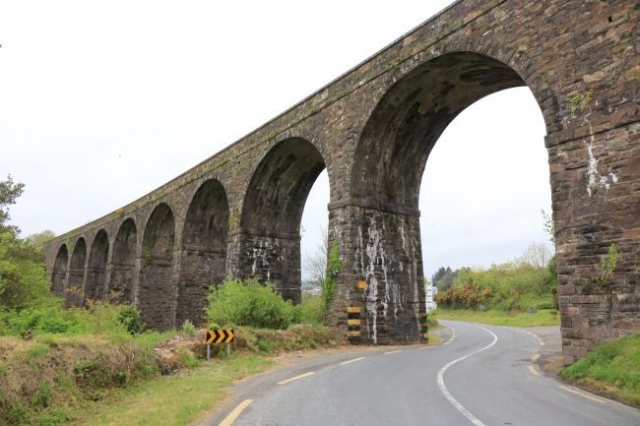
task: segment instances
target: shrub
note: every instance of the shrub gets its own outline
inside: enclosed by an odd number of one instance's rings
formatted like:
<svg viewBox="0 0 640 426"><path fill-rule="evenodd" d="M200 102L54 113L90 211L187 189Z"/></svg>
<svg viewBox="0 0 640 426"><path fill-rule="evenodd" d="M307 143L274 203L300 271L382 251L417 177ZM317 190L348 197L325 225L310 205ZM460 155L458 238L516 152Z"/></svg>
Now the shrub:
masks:
<svg viewBox="0 0 640 426"><path fill-rule="evenodd" d="M79 321L75 314L72 310L65 310L62 306L60 301L56 301L40 307L29 308L7 315L7 320L8 326L5 332L7 334L20 335L28 331L36 332L63 333L67 332L74 327L78 326Z"/></svg>
<svg viewBox="0 0 640 426"><path fill-rule="evenodd" d="M319 296L307 294L303 294L301 303L298 308L300 311L300 322L306 324L319 325L324 323L325 315L325 307L323 298Z"/></svg>
<svg viewBox="0 0 640 426"><path fill-rule="evenodd" d="M195 326L189 319L186 319L183 324L182 327L184 333L188 336L194 336L196 331Z"/></svg>
<svg viewBox="0 0 640 426"><path fill-rule="evenodd" d="M128 332L132 335L138 334L142 332L144 328L144 324L142 321L140 311L135 307L131 305L121 305L119 308L119 313L117 319L119 323L123 325L127 332Z"/></svg>
<svg viewBox="0 0 640 426"><path fill-rule="evenodd" d="M228 280L216 288L212 288L208 296L209 305L206 311L208 320L222 326L249 326L261 328L286 329L290 324L299 320L301 312L289 301L285 301L274 290L271 284L262 285L257 280L239 281Z"/></svg>

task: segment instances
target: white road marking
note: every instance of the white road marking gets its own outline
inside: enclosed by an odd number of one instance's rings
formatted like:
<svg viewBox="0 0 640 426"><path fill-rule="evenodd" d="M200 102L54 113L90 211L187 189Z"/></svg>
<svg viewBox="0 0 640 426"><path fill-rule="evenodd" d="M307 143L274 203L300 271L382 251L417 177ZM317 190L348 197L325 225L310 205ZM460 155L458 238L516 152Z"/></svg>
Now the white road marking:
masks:
<svg viewBox="0 0 640 426"><path fill-rule="evenodd" d="M510 327L511 329L522 332L528 334L537 340L540 345L540 346L544 346L545 344L543 340L541 339L539 335L530 331L519 329L521 328Z"/></svg>
<svg viewBox="0 0 640 426"><path fill-rule="evenodd" d="M443 346L447 345L452 342L453 342L456 337L456 332L455 328L447 326L444 326L451 329L452 331L452 336L448 341L443 344Z"/></svg>
<svg viewBox="0 0 640 426"><path fill-rule="evenodd" d="M534 366L530 365L529 364L528 368L532 374L537 375L535 376L540 376L540 374Z"/></svg>
<svg viewBox="0 0 640 426"><path fill-rule="evenodd" d="M294 381L304 378L308 377L315 374L314 372L309 372L304 374L303 374L292 378L281 381L276 384L281 385L287 384Z"/></svg>
<svg viewBox="0 0 640 426"><path fill-rule="evenodd" d="M491 334L493 337L493 341L488 345L482 348L450 362L440 369L437 375L437 381L439 389L448 401L473 424L477 426L487 426L476 417L454 398L445 386L443 376L447 369L455 364L483 351L487 350L496 344L499 338L491 331L483 327L479 327ZM455 337L455 328L453 332Z"/></svg>
<svg viewBox="0 0 640 426"><path fill-rule="evenodd" d="M573 388L567 386L559 385L559 388L571 393L581 396L585 398L605 405L606 401L586 393Z"/></svg>
<svg viewBox="0 0 640 426"><path fill-rule="evenodd" d="M339 365L345 365L365 359L365 357L361 357L357 358L346 361L339 363Z"/></svg>
<svg viewBox="0 0 640 426"><path fill-rule="evenodd" d="M397 350L393 351L385 352L384 355L388 355L398 353L403 351L401 350Z"/></svg>
<svg viewBox="0 0 640 426"><path fill-rule="evenodd" d="M233 423L239 416L253 401L252 399L248 399L241 402L218 426L231 426Z"/></svg>

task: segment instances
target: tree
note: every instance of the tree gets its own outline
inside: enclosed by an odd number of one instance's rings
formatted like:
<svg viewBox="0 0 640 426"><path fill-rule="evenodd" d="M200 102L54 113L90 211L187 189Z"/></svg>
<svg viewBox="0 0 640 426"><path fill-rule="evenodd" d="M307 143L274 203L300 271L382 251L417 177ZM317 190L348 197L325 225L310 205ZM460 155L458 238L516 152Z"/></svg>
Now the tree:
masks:
<svg viewBox="0 0 640 426"><path fill-rule="evenodd" d="M28 235L25 240L32 244L35 248L42 249L47 241L55 237L57 235L53 231L49 230L44 230L43 232Z"/></svg>
<svg viewBox="0 0 640 426"><path fill-rule="evenodd" d="M49 285L46 275L41 249L37 248L32 244L18 238L19 232L18 228L8 224L9 216L8 209L23 192L24 185L20 183L15 183L9 174L6 181L0 181L0 309L13 310L19 310L29 307L36 306L49 296Z"/></svg>
<svg viewBox="0 0 640 426"><path fill-rule="evenodd" d="M23 192L24 184L14 182L10 173L5 181L0 181L0 233L9 232L16 236L18 235L19 231L17 227L8 225L9 215L9 206L15 204L16 200Z"/></svg>
<svg viewBox="0 0 640 426"><path fill-rule="evenodd" d="M555 248L555 228L554 224L553 219L550 214L549 214L543 209L540 211L542 212L543 220L543 228L545 231L549 236L550 240L554 246Z"/></svg>
<svg viewBox="0 0 640 426"><path fill-rule="evenodd" d="M450 267L446 268L442 267L432 276L432 282L438 289L438 291L445 291L451 288L454 280L459 270L452 271Z"/></svg>
<svg viewBox="0 0 640 426"><path fill-rule="evenodd" d="M321 230L321 238L317 243L316 250L312 255L307 254L305 261L305 265L310 274L311 280L315 285L321 288L324 288L329 250L328 232L326 228Z"/></svg>
<svg viewBox="0 0 640 426"><path fill-rule="evenodd" d="M548 246L542 243L534 243L536 242L530 244L522 255L516 260L516 264L523 265L528 265L535 268L543 268L547 267L553 256L552 252Z"/></svg>

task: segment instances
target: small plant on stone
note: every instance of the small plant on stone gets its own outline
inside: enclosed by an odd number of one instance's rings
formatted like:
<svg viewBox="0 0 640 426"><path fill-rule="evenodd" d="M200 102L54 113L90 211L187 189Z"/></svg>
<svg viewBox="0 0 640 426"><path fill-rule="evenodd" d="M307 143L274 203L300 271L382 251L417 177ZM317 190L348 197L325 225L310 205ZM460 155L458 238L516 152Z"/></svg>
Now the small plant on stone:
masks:
<svg viewBox="0 0 640 426"><path fill-rule="evenodd" d="M612 278L614 271L617 265L618 257L618 253L615 244L612 244L609 248L608 252L607 257L601 259L601 264L600 264L602 272L600 277L603 282L608 281Z"/></svg>
<svg viewBox="0 0 640 426"><path fill-rule="evenodd" d="M182 327L183 331L187 336L191 337L195 335L195 325L188 319L186 319L183 324Z"/></svg>

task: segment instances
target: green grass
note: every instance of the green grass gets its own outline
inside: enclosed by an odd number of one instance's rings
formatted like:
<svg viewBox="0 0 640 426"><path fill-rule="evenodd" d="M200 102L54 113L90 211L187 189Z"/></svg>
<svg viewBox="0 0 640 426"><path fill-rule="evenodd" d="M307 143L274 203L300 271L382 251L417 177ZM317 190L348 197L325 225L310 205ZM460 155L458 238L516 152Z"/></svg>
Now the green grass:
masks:
<svg viewBox="0 0 640 426"><path fill-rule="evenodd" d="M506 326L524 327L545 326L560 326L558 311L548 309L540 310L534 313L518 312L517 313L491 310L483 311L464 309L457 309L453 310L447 309L437 309L435 313L438 319L447 320L452 320Z"/></svg>
<svg viewBox="0 0 640 426"><path fill-rule="evenodd" d="M561 377L596 391L607 395L631 405L640 406L640 333L620 339L616 341L603 344L594 349L585 357L560 372Z"/></svg>
<svg viewBox="0 0 640 426"><path fill-rule="evenodd" d="M99 426L114 425L122 426L151 425L181 426L193 421L200 417L226 396L225 388L242 378L263 371L274 362L254 355L233 355L224 361L214 360L208 363L204 362L201 367L185 370L177 375L160 377L140 384L130 389L123 390L97 405L74 416L79 418L73 425L95 425Z"/></svg>

